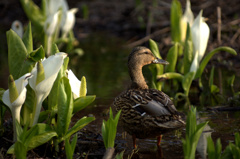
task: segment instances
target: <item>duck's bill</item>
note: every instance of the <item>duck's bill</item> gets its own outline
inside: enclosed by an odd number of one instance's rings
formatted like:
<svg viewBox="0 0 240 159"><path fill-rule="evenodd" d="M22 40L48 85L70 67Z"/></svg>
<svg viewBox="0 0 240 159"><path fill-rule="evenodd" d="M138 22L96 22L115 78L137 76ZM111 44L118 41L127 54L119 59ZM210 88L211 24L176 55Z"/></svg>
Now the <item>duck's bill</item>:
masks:
<svg viewBox="0 0 240 159"><path fill-rule="evenodd" d="M170 63L162 59L156 58L153 62L153 63L158 64L168 65Z"/></svg>

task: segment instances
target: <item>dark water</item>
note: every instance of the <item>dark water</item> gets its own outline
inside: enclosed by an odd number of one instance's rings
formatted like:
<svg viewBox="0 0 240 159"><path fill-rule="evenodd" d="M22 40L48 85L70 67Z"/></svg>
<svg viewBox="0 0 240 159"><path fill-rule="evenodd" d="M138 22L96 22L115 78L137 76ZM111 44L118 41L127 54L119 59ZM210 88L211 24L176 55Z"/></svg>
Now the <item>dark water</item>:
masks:
<svg viewBox="0 0 240 159"><path fill-rule="evenodd" d="M116 96L128 87L130 80L128 76L126 61L128 55L131 50L123 48L121 40L111 37L106 37L102 35L96 36L98 37L88 39L81 44L83 49L85 50L85 54L81 57L72 56L71 67L80 79L82 75L86 76L89 95L95 94L97 97L93 104L75 116L76 119L84 115L93 114L97 120L86 127L96 133L101 133L102 120L107 118L108 110ZM201 94L193 90L192 94L190 94L190 103L180 102L177 103L177 108L182 110L183 112L187 112L189 106L193 105L198 107L198 121L200 122L209 121L209 124L205 127L205 131L200 139L201 143L198 148L197 158L204 158L206 154L206 136L211 136L215 140L220 137L224 149L228 143L234 141L234 133L240 130L240 111L223 111L207 110L206 107L216 106L221 103L229 106L227 99L232 96L234 92L228 84L226 84L228 79L236 72L232 71L227 71L219 67L215 71L215 76L214 83L220 87L220 91L225 95L207 95L203 89ZM183 129L163 135L160 151L156 145L156 139L137 140L138 152L131 157L136 158L183 158L183 151L181 139L185 137L185 129ZM126 134L119 123L119 125L116 143L117 143L116 151L120 152L124 150L125 158L132 155L132 140L130 135ZM151 74L147 67L142 71L147 78L147 80L151 80ZM210 71L205 71L203 84L207 85ZM239 76L237 74L235 83L239 80ZM235 90L239 87L237 84ZM223 84L219 84L221 80ZM165 92L168 93L171 97L171 93Z"/></svg>

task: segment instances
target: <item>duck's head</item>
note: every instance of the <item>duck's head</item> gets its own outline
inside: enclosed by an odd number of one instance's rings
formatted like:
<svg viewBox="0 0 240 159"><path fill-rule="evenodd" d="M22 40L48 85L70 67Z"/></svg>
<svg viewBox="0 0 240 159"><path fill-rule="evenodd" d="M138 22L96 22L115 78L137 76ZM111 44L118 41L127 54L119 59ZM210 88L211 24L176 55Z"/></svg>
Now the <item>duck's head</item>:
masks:
<svg viewBox="0 0 240 159"><path fill-rule="evenodd" d="M165 65L169 64L168 62L158 58L154 56L154 55L148 48L141 46L137 46L139 47L135 47L130 54L128 58L128 64L129 68L136 66L138 67L142 67L149 64L161 64Z"/></svg>

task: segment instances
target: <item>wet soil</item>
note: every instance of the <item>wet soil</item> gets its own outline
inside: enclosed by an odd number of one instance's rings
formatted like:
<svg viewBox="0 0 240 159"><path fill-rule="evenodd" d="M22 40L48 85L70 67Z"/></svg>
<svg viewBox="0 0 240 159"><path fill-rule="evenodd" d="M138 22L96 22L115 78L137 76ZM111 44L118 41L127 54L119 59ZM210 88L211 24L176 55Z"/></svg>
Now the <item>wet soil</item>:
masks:
<svg viewBox="0 0 240 159"><path fill-rule="evenodd" d="M114 0L110 1L102 0L82 0L80 1L68 0L70 8L76 7L80 9L76 16L76 23L74 28L74 32L76 37L80 43L84 43L88 37L96 33L101 33L123 39L124 43L116 44L115 48L123 47L131 48L137 45L144 45L148 46L148 39L151 38L159 42L159 48L164 58L168 50L171 46L170 29L170 5L171 1L166 0L162 1L157 1L157 6L153 7L151 1L142 0L143 6L136 6L133 0ZM238 0L227 1L221 0L191 0L192 9L196 18L200 10L203 9L203 16L208 18L207 22L211 30L210 37L208 44L207 52L219 46L228 46L234 48L239 54L240 48L240 4ZM101 128L102 120L108 118L106 112L115 96L125 88L127 83L126 80L121 83L120 89L113 91L109 97L98 97L95 103L88 108L75 115L73 123L83 116L92 114L97 118L94 122L85 127L82 131L78 132L78 142L75 153L74 158L102 158L105 151L101 135ZM124 159L132 155L132 158L161 158L162 156L166 158L183 158L182 144L181 140L184 136L184 129L164 135L160 150L156 146L156 139L140 140L137 141L138 147L137 153L133 153L131 136L124 134L120 123L118 129L115 152L118 153L124 150ZM7 48L5 32L11 27L11 23L17 19L23 22L27 26L28 20L22 9L19 1L15 0L1 1L0 3L0 36L1 40L0 49L0 87L6 89L8 72L7 61ZM240 126L239 113L230 111L207 111L203 109L201 117L210 121L209 125L212 129L211 134L213 139L221 138L223 149L230 142L234 142L234 132L240 132ZM213 65L218 68L228 70L234 72L239 78L240 60L240 55L232 56L224 52L213 57L208 66L209 69ZM12 158L8 155L5 155L6 151L11 144L11 121L8 114L5 121L6 132L0 139L0 158ZM44 145L34 150L28 152L28 158L56 158L51 151L51 145ZM89 13L88 19L84 19L82 9L84 5L88 5ZM220 25L217 12L217 7L221 7L221 23ZM59 158L65 158L64 151L58 154ZM185 1L181 0L181 4L185 9ZM239 84L235 82L237 91L240 87ZM34 0L38 5L42 2L39 0ZM221 25L221 34L218 34L218 30ZM198 105L198 100L194 104ZM198 153L197 158L201 158Z"/></svg>

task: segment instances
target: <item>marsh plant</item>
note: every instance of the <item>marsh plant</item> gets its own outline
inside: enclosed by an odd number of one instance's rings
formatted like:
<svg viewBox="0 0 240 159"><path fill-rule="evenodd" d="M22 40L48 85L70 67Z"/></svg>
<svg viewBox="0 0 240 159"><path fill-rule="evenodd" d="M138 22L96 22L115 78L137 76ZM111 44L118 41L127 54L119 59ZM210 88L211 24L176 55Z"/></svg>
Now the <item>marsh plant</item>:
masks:
<svg viewBox="0 0 240 159"><path fill-rule="evenodd" d="M40 41L44 44L43 47L45 51L47 56L51 56L51 49L53 44L57 43L60 49L64 47L67 52L73 52L77 53L82 54L82 50L79 48L74 49L74 47L77 43L77 42L74 37L73 31L73 27L75 23L75 15L79 9L75 8L69 9L69 7L66 0L42 0L41 8L37 5L31 0L20 0L20 1L25 12L29 20L33 23L34 27L34 30L39 33L44 33L44 36L40 36L39 34L35 35L40 38Z"/></svg>
<svg viewBox="0 0 240 159"><path fill-rule="evenodd" d="M210 30L203 16L202 17L203 11L201 10L198 15L195 19L191 10L190 0L187 0L186 7L184 14L182 14L181 3L177 0L173 0L171 6L171 36L173 45L168 51L166 59L169 63L169 64L165 69L161 66L151 66L150 69L153 74L153 80L152 82L154 87L160 90L162 89L166 89L167 85L164 85L164 80L169 80L171 79L174 85L175 91L181 90L178 85L180 82L180 87L182 87L183 92L178 92L175 97L183 96L181 97L188 97L191 86L193 80L199 80L199 86L202 87L201 82L201 78L203 71L208 63L212 56L219 52L227 52L231 54L236 55L236 51L231 48L226 46L222 46L214 49L205 55L206 50L210 32ZM149 42L150 48L157 58L162 58L159 52L158 45L155 41L151 40Z"/></svg>
<svg viewBox="0 0 240 159"><path fill-rule="evenodd" d="M1 89L1 122L3 117L7 107L12 114L14 135L13 138L14 144L9 148L8 153L13 154L18 158L25 158L27 155L27 151L35 148L49 141L55 148L55 152L59 152L59 144L63 142L65 143L66 154L69 159L73 155L77 139L77 135L74 136L72 142L70 142L71 136L95 119L94 117L87 117L85 116L80 119L70 128L70 123L73 115L87 106L95 100L95 95L87 95L87 84L84 76L80 82L71 70L67 70L69 58L65 52L59 52L58 47L54 44L51 50L51 56L45 58L45 52L42 46L34 50L32 37L31 24L29 24L22 38L17 35L12 29L7 32L8 52L8 61L10 76L9 74L8 90ZM0 123L2 127L3 122Z"/></svg>

